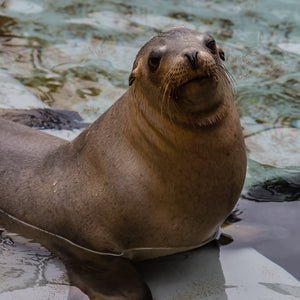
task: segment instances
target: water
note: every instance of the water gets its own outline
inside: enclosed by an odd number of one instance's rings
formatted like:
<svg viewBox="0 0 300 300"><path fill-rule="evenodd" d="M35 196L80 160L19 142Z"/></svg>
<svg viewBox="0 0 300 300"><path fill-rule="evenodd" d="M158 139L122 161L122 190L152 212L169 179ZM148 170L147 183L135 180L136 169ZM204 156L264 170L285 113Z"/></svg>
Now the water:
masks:
<svg viewBox="0 0 300 300"><path fill-rule="evenodd" d="M26 89L46 104L59 109L77 110L87 121L93 121L111 105L127 88L129 75L134 58L138 50L147 40L158 32L176 26L183 26L212 34L226 53L226 65L235 79L236 102L244 130L248 152L248 173L243 195L254 185L259 185L266 180L284 178L291 182L290 178L300 176L300 35L300 17L298 0L270 0L260 1L250 0L220 1L216 0L152 1L78 1L51 1L43 0L35 1L12 0L0 2L0 67L22 83ZM234 242L225 247L233 247L251 246L283 267L300 279L298 254L300 250L299 220L299 202L269 203L258 203L241 200L239 208L243 211L242 221L225 228L233 237ZM20 250L29 261L25 250ZM13 270L10 279L14 278Z"/></svg>

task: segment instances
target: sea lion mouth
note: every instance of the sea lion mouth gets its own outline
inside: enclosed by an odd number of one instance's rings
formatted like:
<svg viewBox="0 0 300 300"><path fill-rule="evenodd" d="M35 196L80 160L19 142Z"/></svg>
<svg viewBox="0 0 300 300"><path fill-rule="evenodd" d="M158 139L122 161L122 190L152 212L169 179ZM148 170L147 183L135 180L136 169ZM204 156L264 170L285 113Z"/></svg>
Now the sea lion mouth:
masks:
<svg viewBox="0 0 300 300"><path fill-rule="evenodd" d="M216 88L217 84L217 80L214 79L214 77L208 76L198 76L187 81L181 85L177 88L177 99L175 100L180 100L185 103L189 104L198 105L203 105L202 103L204 99L210 99L207 97L211 97L214 95Z"/></svg>
<svg viewBox="0 0 300 300"><path fill-rule="evenodd" d="M181 86L185 85L189 83L198 82L200 83L202 80L209 79L209 76L200 76L193 78L187 81L183 84Z"/></svg>
<svg viewBox="0 0 300 300"><path fill-rule="evenodd" d="M178 83L178 87L176 88L181 88L188 84L193 83L197 83L201 84L205 83L204 81L210 82L208 81L217 82L218 82L217 70L213 70L209 69L211 70L203 70L199 71L195 74L186 73L179 81Z"/></svg>
<svg viewBox="0 0 300 300"><path fill-rule="evenodd" d="M214 78L210 76L204 75L202 76L198 76L188 80L180 85L179 88L179 89L191 84L192 85L194 85L203 84L205 80L209 81L214 80Z"/></svg>

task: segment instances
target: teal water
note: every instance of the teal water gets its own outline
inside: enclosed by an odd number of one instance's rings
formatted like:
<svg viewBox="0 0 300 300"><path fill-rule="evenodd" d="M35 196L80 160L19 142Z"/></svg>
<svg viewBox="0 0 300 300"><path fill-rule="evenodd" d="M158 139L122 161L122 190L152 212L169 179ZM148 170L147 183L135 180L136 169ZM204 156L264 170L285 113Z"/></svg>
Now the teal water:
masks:
<svg viewBox="0 0 300 300"><path fill-rule="evenodd" d="M37 1L5 0L0 2L0 67L17 79L33 94L47 104L55 108L76 110L88 121L93 121L111 105L127 88L132 63L139 48L156 33L177 26L184 26L213 35L226 54L226 65L235 80L236 103L242 122L248 150L248 173L243 195L251 187L273 178L286 178L292 185L291 177L300 176L300 21L299 0L250 0L220 1L216 0L152 1L57 1L41 0ZM299 231L294 229L299 227L299 202L269 203L260 204L242 200L240 206L243 211L240 232L247 225L255 223L255 228L269 228L261 239L249 239L248 243L239 239L240 235L233 232L234 241L230 247L236 247L246 244L255 247L300 279L299 266L300 240Z"/></svg>

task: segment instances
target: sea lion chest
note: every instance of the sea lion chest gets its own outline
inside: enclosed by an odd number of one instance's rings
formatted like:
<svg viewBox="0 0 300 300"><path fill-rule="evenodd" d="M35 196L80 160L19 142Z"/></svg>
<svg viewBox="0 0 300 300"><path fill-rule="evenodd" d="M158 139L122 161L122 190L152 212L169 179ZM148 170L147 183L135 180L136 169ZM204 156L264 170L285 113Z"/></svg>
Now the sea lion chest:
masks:
<svg viewBox="0 0 300 300"><path fill-rule="evenodd" d="M213 236L224 219L231 211L237 200L244 181L245 165L245 148L239 123L237 118L226 118L223 123L213 129L196 131L179 135L173 133L164 135L156 130L145 129L139 121L139 128L132 130L136 137L130 136L129 141L125 134L121 134L117 145L106 145L110 150L110 155L114 155L113 149L119 149L116 157L109 161L114 161L111 172L112 185L119 195L114 195L120 218L117 223L122 229L119 237L122 241L125 249L145 247L181 247L198 245L208 240ZM123 145L120 153L120 145ZM114 142L118 139L114 138Z"/></svg>

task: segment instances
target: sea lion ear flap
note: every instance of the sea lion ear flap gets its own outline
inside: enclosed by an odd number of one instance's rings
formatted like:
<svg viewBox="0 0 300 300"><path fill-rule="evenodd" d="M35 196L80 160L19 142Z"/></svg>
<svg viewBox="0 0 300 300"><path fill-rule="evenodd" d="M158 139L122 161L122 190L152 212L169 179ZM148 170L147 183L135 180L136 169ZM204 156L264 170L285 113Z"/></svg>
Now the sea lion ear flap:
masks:
<svg viewBox="0 0 300 300"><path fill-rule="evenodd" d="M131 86L135 80L137 76L138 70L138 64L135 62L133 66L133 68L131 74L129 76L129 86Z"/></svg>
<svg viewBox="0 0 300 300"><path fill-rule="evenodd" d="M225 53L221 47L217 46L218 53L220 58L221 58L221 60L225 61Z"/></svg>
<svg viewBox="0 0 300 300"><path fill-rule="evenodd" d="M129 86L131 86L135 80L136 79L135 74L136 73L134 69L129 76Z"/></svg>
<svg viewBox="0 0 300 300"><path fill-rule="evenodd" d="M140 62L136 59L134 62L131 74L129 76L129 86L131 86L134 82L138 74L139 66Z"/></svg>

